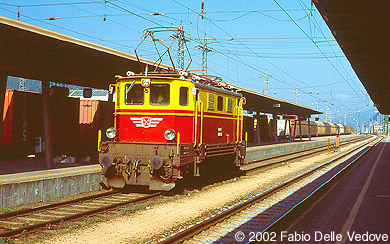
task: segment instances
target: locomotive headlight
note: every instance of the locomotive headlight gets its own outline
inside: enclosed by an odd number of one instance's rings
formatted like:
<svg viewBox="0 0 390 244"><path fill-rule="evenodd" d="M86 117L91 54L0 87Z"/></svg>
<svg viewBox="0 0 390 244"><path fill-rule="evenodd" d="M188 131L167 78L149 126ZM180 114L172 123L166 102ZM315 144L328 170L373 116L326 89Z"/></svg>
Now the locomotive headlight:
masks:
<svg viewBox="0 0 390 244"><path fill-rule="evenodd" d="M165 139L169 141L175 139L175 131L173 129L169 129L165 131L164 135Z"/></svg>
<svg viewBox="0 0 390 244"><path fill-rule="evenodd" d="M117 130L113 127L111 127L107 129L106 132L106 136L111 139L114 138L115 138L116 134L117 134Z"/></svg>
<svg viewBox="0 0 390 244"><path fill-rule="evenodd" d="M143 87L148 87L150 84L150 80L148 79L143 79L141 83Z"/></svg>

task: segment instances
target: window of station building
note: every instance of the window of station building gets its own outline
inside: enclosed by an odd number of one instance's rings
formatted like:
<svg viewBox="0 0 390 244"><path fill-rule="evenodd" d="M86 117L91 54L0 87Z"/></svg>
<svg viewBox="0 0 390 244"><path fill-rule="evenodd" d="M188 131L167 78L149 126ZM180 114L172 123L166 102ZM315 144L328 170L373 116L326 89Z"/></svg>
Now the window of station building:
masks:
<svg viewBox="0 0 390 244"><path fill-rule="evenodd" d="M208 110L214 110L215 104L215 96L212 94L208 94Z"/></svg>
<svg viewBox="0 0 390 244"><path fill-rule="evenodd" d="M170 101L170 85L168 84L154 84L150 85L150 104L155 105L169 105Z"/></svg>
<svg viewBox="0 0 390 244"><path fill-rule="evenodd" d="M141 84L126 84L125 89L125 103L127 104L136 105L140 105L144 104L144 89Z"/></svg>
<svg viewBox="0 0 390 244"><path fill-rule="evenodd" d="M186 87L180 87L179 102L180 105L183 106L187 106L188 104L188 88Z"/></svg>
<svg viewBox="0 0 390 244"><path fill-rule="evenodd" d="M217 99L217 110L219 111L223 111L223 106L224 108L223 103L224 100L222 96L218 96Z"/></svg>
<svg viewBox="0 0 390 244"><path fill-rule="evenodd" d="M231 98L227 98L227 112L228 112L232 113L233 111L233 99Z"/></svg>

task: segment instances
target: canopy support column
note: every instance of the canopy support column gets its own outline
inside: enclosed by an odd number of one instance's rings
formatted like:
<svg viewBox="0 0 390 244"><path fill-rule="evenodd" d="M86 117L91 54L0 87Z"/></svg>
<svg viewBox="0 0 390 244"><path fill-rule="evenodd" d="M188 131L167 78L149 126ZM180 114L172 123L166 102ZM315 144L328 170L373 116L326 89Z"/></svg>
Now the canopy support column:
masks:
<svg viewBox="0 0 390 244"><path fill-rule="evenodd" d="M284 138L287 139L287 129L288 121L290 120L285 120L284 129Z"/></svg>
<svg viewBox="0 0 390 244"><path fill-rule="evenodd" d="M51 129L51 125L50 120L51 122L50 113L50 97L49 90L50 82L48 81L42 81L42 85L43 105L44 124L45 128L44 130L45 132L45 151L46 165L49 169L54 167L53 162L53 153Z"/></svg>
<svg viewBox="0 0 390 244"><path fill-rule="evenodd" d="M308 135L309 141L311 141L311 137L310 124L310 117L308 117Z"/></svg>
<svg viewBox="0 0 390 244"><path fill-rule="evenodd" d="M300 141L302 141L302 130L301 119L299 119L299 127Z"/></svg>
<svg viewBox="0 0 390 244"><path fill-rule="evenodd" d="M3 125L3 116L4 110L5 94L7 85L7 81L8 75L4 73L0 73L0 138L1 136Z"/></svg>
<svg viewBox="0 0 390 244"><path fill-rule="evenodd" d="M260 119L259 112L256 112L257 125L256 126L256 144L259 145L261 144L261 139L260 124Z"/></svg>
<svg viewBox="0 0 390 244"><path fill-rule="evenodd" d="M274 132L273 132L275 136L275 143L278 143L278 135L277 120L277 114L273 114L274 130Z"/></svg>

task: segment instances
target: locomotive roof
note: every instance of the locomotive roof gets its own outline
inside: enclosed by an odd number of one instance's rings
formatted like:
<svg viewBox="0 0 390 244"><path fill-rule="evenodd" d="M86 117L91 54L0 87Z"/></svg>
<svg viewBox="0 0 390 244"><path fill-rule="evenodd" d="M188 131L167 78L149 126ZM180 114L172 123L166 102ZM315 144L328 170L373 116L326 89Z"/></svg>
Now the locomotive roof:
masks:
<svg viewBox="0 0 390 244"><path fill-rule="evenodd" d="M121 82L125 79L135 79L133 78L142 79L146 78L151 79L158 79L175 80L179 80L194 83L196 88L204 89L212 91L229 95L238 97L242 97L243 95L242 94L235 91L236 89L223 88L225 87L221 85L219 87L217 83L213 84L215 85L209 84L203 84L197 81L190 79L182 77L179 75L161 76L161 74L154 74L147 76L141 75L137 75L126 77L120 77L117 81Z"/></svg>

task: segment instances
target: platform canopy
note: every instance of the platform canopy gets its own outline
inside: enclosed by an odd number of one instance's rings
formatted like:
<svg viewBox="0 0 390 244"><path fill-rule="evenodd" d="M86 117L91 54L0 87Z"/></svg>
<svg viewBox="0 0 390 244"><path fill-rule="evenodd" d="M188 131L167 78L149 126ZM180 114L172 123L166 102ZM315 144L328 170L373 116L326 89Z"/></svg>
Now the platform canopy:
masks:
<svg viewBox="0 0 390 244"><path fill-rule="evenodd" d="M246 103L243 108L248 111L253 111L272 114L283 115L296 115L300 117L308 118L312 115L317 114L322 114L322 112L299 104L287 101L273 97L253 91L237 86L232 86L235 88L246 98Z"/></svg>
<svg viewBox="0 0 390 244"><path fill-rule="evenodd" d="M390 16L389 12L390 8L390 1L368 0L344 0L340 1L330 0L314 0L315 5L321 14L357 75L369 94L372 100L378 109L382 114L390 114Z"/></svg>
<svg viewBox="0 0 390 244"><path fill-rule="evenodd" d="M32 25L0 16L0 72L13 76L82 86L95 88L108 89L108 85L113 82L116 74L125 75L128 70L138 73L141 72L141 67L135 56L127 53L78 39L52 31ZM142 63L151 65L155 62L141 58ZM161 65L164 69L170 66Z"/></svg>
<svg viewBox="0 0 390 244"><path fill-rule="evenodd" d="M138 73L142 71L140 64L135 56L113 49L78 39L52 31L32 25L0 16L0 61L0 72L12 76L28 78L89 87L107 89L109 84L114 82L114 76L117 74L124 76L128 70ZM236 87L247 99L247 103L244 109L261 112L308 117L312 114L319 114L322 112L290 102L264 95L244 88ZM143 65L154 65L153 61L141 59ZM163 69L172 69L172 67L165 65L159 65Z"/></svg>

